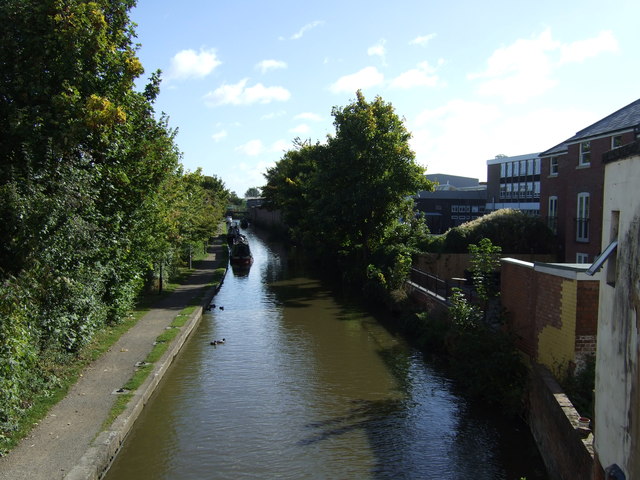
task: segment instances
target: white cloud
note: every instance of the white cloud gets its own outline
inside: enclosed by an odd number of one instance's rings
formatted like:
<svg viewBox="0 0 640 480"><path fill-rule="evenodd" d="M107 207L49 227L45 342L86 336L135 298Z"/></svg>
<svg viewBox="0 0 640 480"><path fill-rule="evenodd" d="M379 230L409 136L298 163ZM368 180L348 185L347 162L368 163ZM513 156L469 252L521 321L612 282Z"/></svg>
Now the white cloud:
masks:
<svg viewBox="0 0 640 480"><path fill-rule="evenodd" d="M364 89L382 84L385 76L374 67L366 67L361 70L353 74L347 75L340 78L329 87L331 92L336 93L341 93L346 92L353 93L359 89Z"/></svg>
<svg viewBox="0 0 640 480"><path fill-rule="evenodd" d="M219 142L220 141L228 136L228 132L225 130L220 130L212 135L212 137L215 142Z"/></svg>
<svg viewBox="0 0 640 480"><path fill-rule="evenodd" d="M263 74L271 70L279 69L283 69L287 68L287 62L270 59L266 60L263 60L256 65L256 68L260 70Z"/></svg>
<svg viewBox="0 0 640 480"><path fill-rule="evenodd" d="M478 94L501 97L506 103L522 103L551 89L558 83L554 75L559 67L569 63L580 62L604 52L618 52L618 42L610 31L603 31L596 37L565 44L553 39L551 32L549 28L538 35L528 39L518 39L511 45L497 49L488 59L486 68L483 72L467 75L470 80L479 79Z"/></svg>
<svg viewBox="0 0 640 480"><path fill-rule="evenodd" d="M617 40L611 31L607 30L599 33L597 37L576 41L561 47L561 53L560 64L580 62L604 52L616 53L620 50Z"/></svg>
<svg viewBox="0 0 640 480"><path fill-rule="evenodd" d="M440 84L440 78L435 74L436 68L429 65L430 64L426 61L419 63L416 68L406 71L391 81L391 87L405 89L423 86L430 87L434 87Z"/></svg>
<svg viewBox="0 0 640 480"><path fill-rule="evenodd" d="M285 110L280 110L275 112L271 112L262 116L260 120L270 120L281 117L287 114Z"/></svg>
<svg viewBox="0 0 640 480"><path fill-rule="evenodd" d="M312 29L324 24L324 22L322 21L315 21L310 23L303 26L297 33L293 34L290 38L292 40L297 40L301 38L307 32Z"/></svg>
<svg viewBox="0 0 640 480"><path fill-rule="evenodd" d="M428 173L444 173L486 179L486 160L494 158L496 154L517 155L543 151L559 143L593 121L597 120L597 115L587 111L567 108L553 109L549 108L524 111L518 107L510 111L502 109L494 104L459 100L453 100L438 108L424 111L409 121L409 127L413 135L410 144L416 155L417 162L428 167Z"/></svg>
<svg viewBox="0 0 640 480"><path fill-rule="evenodd" d="M281 139L276 141L269 146L266 146L260 139L253 139L235 148L236 151L248 156L256 156L268 153L282 153L290 148L290 142Z"/></svg>
<svg viewBox="0 0 640 480"><path fill-rule="evenodd" d="M421 36L419 36L415 38L408 43L411 45L417 45L425 47L432 39L436 37L436 33L432 33L427 35Z"/></svg>
<svg viewBox="0 0 640 480"><path fill-rule="evenodd" d="M171 66L168 75L169 78L183 79L194 78L202 78L206 76L222 63L217 57L214 49L205 50L201 49L199 53L191 49L179 51L171 60Z"/></svg>
<svg viewBox="0 0 640 480"><path fill-rule="evenodd" d="M249 141L246 143L235 148L235 150L244 154L248 156L256 156L261 154L266 150L261 140L257 139Z"/></svg>
<svg viewBox="0 0 640 480"><path fill-rule="evenodd" d="M552 77L553 69L553 63L550 53L560 48L559 42L553 40L550 30L546 29L539 36L528 39L519 39L511 45L497 49L490 57L487 62L487 68L481 73L470 74L467 78L484 80L478 87L478 91L481 95L500 96L508 103L521 103L550 89L557 83Z"/></svg>
<svg viewBox="0 0 640 480"><path fill-rule="evenodd" d="M272 144L269 150L274 153L280 153L280 154L291 149L292 147L291 142L281 139L282 140L278 140Z"/></svg>
<svg viewBox="0 0 640 480"><path fill-rule="evenodd" d="M367 53L370 56L376 56L380 57L384 65L385 61L386 50L385 46L386 40L382 38L378 43L368 48Z"/></svg>
<svg viewBox="0 0 640 480"><path fill-rule="evenodd" d="M289 91L283 87L276 86L270 87L266 87L260 83L253 86L247 87L248 79L245 78L236 84L224 84L213 91L205 95L205 103L210 106L229 105L248 105L256 103L266 104L275 101L288 101L291 95Z"/></svg>
<svg viewBox="0 0 640 480"><path fill-rule="evenodd" d="M294 119L306 120L317 121L321 121L322 119L323 118L319 115L311 112L304 112L295 116Z"/></svg>
<svg viewBox="0 0 640 480"><path fill-rule="evenodd" d="M304 124L300 124L293 128L289 130L292 133L301 134L305 134L309 132L310 131L310 127L306 124L302 123Z"/></svg>

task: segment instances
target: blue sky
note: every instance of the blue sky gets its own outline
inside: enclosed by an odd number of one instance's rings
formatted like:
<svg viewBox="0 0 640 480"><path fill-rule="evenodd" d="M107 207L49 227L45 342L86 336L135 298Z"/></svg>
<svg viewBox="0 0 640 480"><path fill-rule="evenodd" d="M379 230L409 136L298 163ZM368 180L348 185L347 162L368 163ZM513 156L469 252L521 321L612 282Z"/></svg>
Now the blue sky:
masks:
<svg viewBox="0 0 640 480"><path fill-rule="evenodd" d="M242 196L249 187L264 185L263 173L280 159L296 137L322 142L334 131L331 108L350 104L359 88L370 101L377 95L393 105L413 136L411 143L418 163L427 167L427 173L445 173L486 179L486 161L498 154L517 155L546 150L583 128L640 97L640 30L637 26L640 4L637 0L591 1L459 1L409 0L382 1L199 0L140 0L131 14L141 46L138 52L147 74L161 68L164 81L155 107L169 116L170 126L179 130L177 141L185 168L220 177L229 189Z"/></svg>

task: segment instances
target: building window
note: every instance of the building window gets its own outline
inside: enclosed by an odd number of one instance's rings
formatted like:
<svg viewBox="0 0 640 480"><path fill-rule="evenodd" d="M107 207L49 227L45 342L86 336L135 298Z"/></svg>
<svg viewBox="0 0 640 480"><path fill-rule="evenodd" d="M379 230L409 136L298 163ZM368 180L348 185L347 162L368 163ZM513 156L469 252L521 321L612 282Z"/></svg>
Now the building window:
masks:
<svg viewBox="0 0 640 480"><path fill-rule="evenodd" d="M500 176L501 178L505 178L506 174L506 164L504 163L503 162L500 166Z"/></svg>
<svg viewBox="0 0 640 480"><path fill-rule="evenodd" d="M557 196L550 196L548 200L548 227L552 230L554 234L557 234L557 228L558 206L558 200Z"/></svg>
<svg viewBox="0 0 640 480"><path fill-rule="evenodd" d="M622 146L622 135L616 135L611 137L611 148L614 149L619 147Z"/></svg>
<svg viewBox="0 0 640 480"><path fill-rule="evenodd" d="M534 183L534 198L539 198L540 196L540 183L541 182L537 181L535 182Z"/></svg>
<svg viewBox="0 0 640 480"><path fill-rule="evenodd" d="M580 152L579 165L582 166L590 165L590 153L591 155L590 146L590 141L585 141L587 142L582 142L580 145Z"/></svg>
<svg viewBox="0 0 640 480"><path fill-rule="evenodd" d="M589 242L589 208L590 194L586 192L578 193L577 200L576 234L576 241L583 242Z"/></svg>
<svg viewBox="0 0 640 480"><path fill-rule="evenodd" d="M534 158L534 174L536 175L540 175L541 171L541 160L540 158L536 158L535 160Z"/></svg>
<svg viewBox="0 0 640 480"><path fill-rule="evenodd" d="M557 176L558 174L558 157L551 157L550 160L550 176Z"/></svg>
<svg viewBox="0 0 640 480"><path fill-rule="evenodd" d="M519 162L514 162L513 165L513 176L516 177L520 175L520 170L519 166L520 166Z"/></svg>
<svg viewBox="0 0 640 480"><path fill-rule="evenodd" d="M511 162L510 162L506 164L506 177L511 177L512 175L512 167L513 163Z"/></svg>
<svg viewBox="0 0 640 480"><path fill-rule="evenodd" d="M576 263L580 263L581 264L586 263L590 263L588 259L589 255L585 253L577 253L576 256Z"/></svg>

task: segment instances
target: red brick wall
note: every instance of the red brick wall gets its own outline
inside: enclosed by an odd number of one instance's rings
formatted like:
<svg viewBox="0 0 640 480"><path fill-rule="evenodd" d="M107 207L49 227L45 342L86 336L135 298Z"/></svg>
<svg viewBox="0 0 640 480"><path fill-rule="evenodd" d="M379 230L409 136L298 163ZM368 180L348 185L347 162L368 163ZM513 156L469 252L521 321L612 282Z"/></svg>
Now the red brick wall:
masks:
<svg viewBox="0 0 640 480"><path fill-rule="evenodd" d="M577 302L576 327L576 340L575 345L577 369L582 368L582 362L587 356L596 354L597 327L598 317L599 289L599 281L582 281L578 283Z"/></svg>
<svg viewBox="0 0 640 480"><path fill-rule="evenodd" d="M517 346L535 361L538 359L538 336L547 325L562 329L561 318L561 298L563 277L537 271L525 264L518 264L503 262L501 268L501 303L507 313L508 325L517 336ZM575 339L576 363L580 363L584 355L595 354L597 328L599 281L579 280L577 286L577 299Z"/></svg>
<svg viewBox="0 0 640 480"><path fill-rule="evenodd" d="M535 283L535 274L534 269L503 262L501 270L501 298L502 306L506 309L508 317L508 326L515 335L517 347L532 358L536 358L536 341L534 317L535 306L537 295L537 289Z"/></svg>
<svg viewBox="0 0 640 480"><path fill-rule="evenodd" d="M545 219L548 215L548 200L550 196L558 196L558 236L563 252L565 262L572 263L576 261L576 253L588 253L590 262L601 251L601 236L603 193L604 165L602 161L602 155L611 149L611 136L591 140L591 161L589 167L579 167L578 162L580 151L580 144L569 145L567 154L559 157L558 170L558 176L549 176L549 158L543 158L541 162L541 216ZM589 243L576 242L576 229L575 222L577 206L577 195L581 192L590 192L590 202ZM632 132L628 132L623 135L623 143L629 143L634 140Z"/></svg>

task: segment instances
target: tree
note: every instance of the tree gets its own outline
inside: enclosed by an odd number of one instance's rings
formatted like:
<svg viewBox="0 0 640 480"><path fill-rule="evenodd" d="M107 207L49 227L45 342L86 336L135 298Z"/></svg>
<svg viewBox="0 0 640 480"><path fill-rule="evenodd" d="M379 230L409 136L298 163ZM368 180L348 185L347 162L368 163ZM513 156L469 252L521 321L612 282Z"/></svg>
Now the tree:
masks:
<svg viewBox="0 0 640 480"><path fill-rule="evenodd" d="M424 178L424 168L415 162L415 155L409 146L410 134L390 104L377 97L369 104L358 90L356 101L342 108L334 107L332 113L336 130L335 136L330 136L327 143L328 154L318 171L316 190L323 193L316 203L318 223L324 227L322 237L329 247L360 258L365 265L371 253L381 246L406 210L405 199L420 190L428 190L431 184Z"/></svg>
<svg viewBox="0 0 640 480"><path fill-rule="evenodd" d="M168 248L157 187L177 172L180 156L166 118L155 119L153 105L160 83L160 72L153 74L143 93L134 90L134 80L143 73L134 42L134 27L128 16L134 0L6 0L0 3L0 103L0 165L0 302L0 344L8 347L0 350L0 390L9 392L0 398L0 439L4 433L3 424L27 404L32 385L45 385L50 374L38 368L38 357L74 354L104 323L117 322L131 305L145 274L159 254Z"/></svg>
<svg viewBox="0 0 640 480"><path fill-rule="evenodd" d="M317 231L317 217L314 209L315 199L322 194L316 191L316 175L326 153L326 146L304 142L295 138L293 148L285 153L281 160L273 167L267 170L265 177L268 183L262 188L267 208L280 209L285 223L289 228L290 237L295 241L303 244L312 249L315 245L314 237Z"/></svg>
<svg viewBox="0 0 640 480"><path fill-rule="evenodd" d="M248 198L260 197L261 195L260 188L256 187L251 187L245 192L244 197L245 199Z"/></svg>

